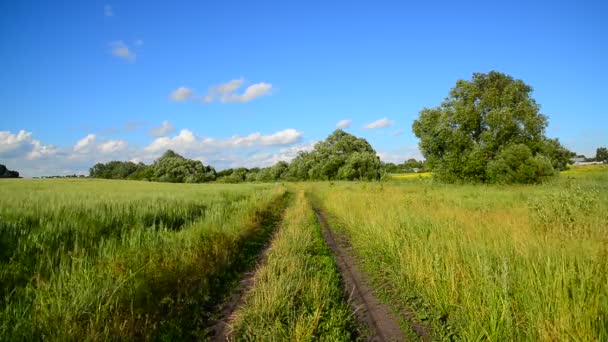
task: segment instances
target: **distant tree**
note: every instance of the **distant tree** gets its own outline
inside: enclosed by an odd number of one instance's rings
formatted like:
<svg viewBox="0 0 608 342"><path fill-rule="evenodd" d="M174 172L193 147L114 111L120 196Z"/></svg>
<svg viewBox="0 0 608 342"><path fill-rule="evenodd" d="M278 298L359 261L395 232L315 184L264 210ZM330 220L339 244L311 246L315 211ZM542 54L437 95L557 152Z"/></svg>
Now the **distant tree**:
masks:
<svg viewBox="0 0 608 342"><path fill-rule="evenodd" d="M19 172L11 170L8 169L5 165L1 164L0 165L0 178L19 178Z"/></svg>
<svg viewBox="0 0 608 342"><path fill-rule="evenodd" d="M564 147L560 144L558 138L554 139L546 139L539 150L540 154L541 154L549 158L551 161L552 166L555 170L562 171L567 169L569 164L572 164L572 159L576 154L570 151Z"/></svg>
<svg viewBox="0 0 608 342"><path fill-rule="evenodd" d="M364 139L356 137L341 130L336 130L324 141L318 142L315 146L313 151L300 153L289 165L287 169L283 174L283 178L294 180L352 180L357 179L366 180L379 179L381 175L382 166L379 159L370 144Z"/></svg>
<svg viewBox="0 0 608 342"><path fill-rule="evenodd" d="M599 147L601 148L598 148L597 147L595 160L599 162L608 162L608 148L604 147Z"/></svg>
<svg viewBox="0 0 608 342"><path fill-rule="evenodd" d="M548 172L545 161L549 160L551 168L563 169L568 162L571 155L557 140L547 139L544 134L547 123L547 117L540 113L540 107L531 96L532 87L503 73L492 71L486 74L474 73L471 81L459 80L439 107L423 109L413 124L413 131L420 140L419 146L429 166L438 178L448 182L461 181L471 181L532 182L529 177L533 174L534 182L541 181ZM522 175L515 177L511 172L518 172L519 168L511 169L518 163L526 167L521 169ZM517 161L512 158L524 158Z"/></svg>
<svg viewBox="0 0 608 342"><path fill-rule="evenodd" d="M171 150L167 150L160 158L156 160L152 166L153 180L163 182L186 183L198 183L212 181L216 179L216 172L212 167L203 165L201 161L196 160L192 160L185 158Z"/></svg>

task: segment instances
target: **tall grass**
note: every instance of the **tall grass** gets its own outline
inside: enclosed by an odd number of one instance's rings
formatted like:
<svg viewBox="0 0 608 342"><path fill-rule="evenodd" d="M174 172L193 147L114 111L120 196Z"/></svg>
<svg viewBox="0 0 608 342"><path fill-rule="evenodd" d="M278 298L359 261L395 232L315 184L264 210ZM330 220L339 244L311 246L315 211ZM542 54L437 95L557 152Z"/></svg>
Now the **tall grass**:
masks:
<svg viewBox="0 0 608 342"><path fill-rule="evenodd" d="M344 301L338 272L330 252L324 242L315 216L302 191L297 194L294 205L286 211L283 224L274 239L269 251L266 263L258 269L254 279L255 285L245 298L245 304L236 312L232 330L234 340L259 341L308 341L312 340L333 341L350 341L353 328L353 317Z"/></svg>
<svg viewBox="0 0 608 342"><path fill-rule="evenodd" d="M149 338L157 337L184 338L204 335L204 322L209 319L210 309L232 277L269 235L264 228L279 216L284 202L285 189L267 185L232 186L228 185L184 185L123 181L79 180L12 180L2 182L0 196L0 340L91 340Z"/></svg>
<svg viewBox="0 0 608 342"><path fill-rule="evenodd" d="M397 308L403 307L414 308L419 318L431 324L435 339L492 340L498 341L509 340L608 340L608 172L598 172L591 175L573 177L566 174L553 183L542 186L476 186L435 184L428 180L367 184L313 184L309 189L333 216L333 224L345 231L352 240L353 248L387 301Z"/></svg>

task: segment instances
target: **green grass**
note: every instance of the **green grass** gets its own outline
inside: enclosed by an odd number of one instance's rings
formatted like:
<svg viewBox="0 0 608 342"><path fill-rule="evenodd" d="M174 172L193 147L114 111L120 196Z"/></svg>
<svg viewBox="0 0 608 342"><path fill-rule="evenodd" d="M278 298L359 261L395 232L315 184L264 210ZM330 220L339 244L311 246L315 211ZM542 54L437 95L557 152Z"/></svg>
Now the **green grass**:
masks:
<svg viewBox="0 0 608 342"><path fill-rule="evenodd" d="M352 337L354 319L348 306L344 301L338 272L330 252L324 242L315 215L305 197L303 192L299 190L293 206L286 211L283 224L277 234L269 250L266 263L257 270L254 281L255 285L245 298L245 303L236 313L232 328L233 337L237 340L254 341L260 340L271 341L308 341L312 340L331 341L349 341Z"/></svg>
<svg viewBox="0 0 608 342"><path fill-rule="evenodd" d="M232 331L237 340L349 340L357 329L343 299L337 271L304 192L309 193L330 215L331 225L349 236L353 250L381 296L397 313L403 308L416 312L415 320L431 325L434 339L489 340L608 340L608 167L594 166L563 171L560 177L543 185L527 186L443 185L425 177L376 183L332 182L289 185L298 193L294 201L283 186L268 184L171 184L128 181L80 180L0 180L0 340L179 340L206 339L217 306L252 263L279 223L286 206L291 203L270 248L267 261L256 273L255 285L236 314ZM402 316L405 333L407 324Z"/></svg>
<svg viewBox="0 0 608 342"><path fill-rule="evenodd" d="M191 185L120 181L84 180L2 180L0 192L0 340L91 340L149 338L184 338L206 335L201 330L225 288L253 258L270 234L268 229L279 217L285 202L285 189L271 185Z"/></svg>
<svg viewBox="0 0 608 342"><path fill-rule="evenodd" d="M318 183L309 185L309 189L332 216L332 224L344 230L350 238L355 252L386 301L397 310L403 307L412 309L418 314L417 319L432 326L435 339L490 340L500 341L539 340L608 340L608 334L608 198L608 172L603 168L592 172L563 175L553 182L540 186L443 185L425 180L381 183Z"/></svg>

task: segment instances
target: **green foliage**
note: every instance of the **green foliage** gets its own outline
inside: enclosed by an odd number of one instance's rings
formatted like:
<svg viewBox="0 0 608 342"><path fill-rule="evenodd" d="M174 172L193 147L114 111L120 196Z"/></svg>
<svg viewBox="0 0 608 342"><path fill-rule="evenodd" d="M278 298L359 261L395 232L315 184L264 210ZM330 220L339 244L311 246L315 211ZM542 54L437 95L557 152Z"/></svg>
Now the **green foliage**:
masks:
<svg viewBox="0 0 608 342"><path fill-rule="evenodd" d="M543 135L547 124L547 117L540 113L540 107L531 96L532 88L522 81L492 70L489 74L475 73L471 81L459 80L439 107L423 109L413 124L413 131L420 140L419 146L429 166L438 178L448 182L463 181L481 182L490 181L531 181L527 176L517 177L498 176L496 172L507 170L503 162L494 163L491 178L488 174L490 163L499 157L506 158L502 151L516 145L525 145L543 172L537 173L540 178L549 173L544 162L548 157L550 167L560 170L565 169L571 155L557 140L549 140ZM520 154L511 149L507 154L528 158L528 154L520 150ZM518 163L524 165L532 163L527 159Z"/></svg>
<svg viewBox="0 0 608 342"><path fill-rule="evenodd" d="M372 180L379 179L381 175L381 163L375 152L369 143L364 139L356 137L341 130L336 130L324 141L318 142L315 146L313 151L300 153L290 164L285 174L286 178L292 180Z"/></svg>
<svg viewBox="0 0 608 342"><path fill-rule="evenodd" d="M425 161L418 161L412 158L401 164L387 163L383 163L383 171L387 173L406 173L421 172L425 172Z"/></svg>
<svg viewBox="0 0 608 342"><path fill-rule="evenodd" d="M179 183L199 183L213 181L216 177L216 172L212 167L203 165L202 162L185 158L171 150L168 150L150 166L140 163L136 164L132 162L113 161L106 163L98 163L90 169L90 177L108 179L124 179Z"/></svg>
<svg viewBox="0 0 608 342"><path fill-rule="evenodd" d="M598 148L597 147L595 160L599 162L603 162L608 163L608 148L604 147L599 147L601 148Z"/></svg>
<svg viewBox="0 0 608 342"><path fill-rule="evenodd" d="M521 183L528 184L540 182L548 177L554 176L555 172L548 158L540 154L533 156L531 151L525 144L518 144L514 145L510 145L499 152L495 160L488 163L487 170L488 180L495 183L501 183L505 184L514 183Z"/></svg>
<svg viewBox="0 0 608 342"><path fill-rule="evenodd" d="M145 168L145 164L141 163L136 164L130 161L126 162L118 161L111 161L107 163L98 163L93 166L89 171L91 177L95 178L112 179L126 179L141 168Z"/></svg>
<svg viewBox="0 0 608 342"><path fill-rule="evenodd" d="M155 161L152 166L153 172L153 180L162 182L183 183L200 183L215 180L216 176L216 172L212 167L208 166L205 167L200 161L187 159L169 149L165 154Z"/></svg>

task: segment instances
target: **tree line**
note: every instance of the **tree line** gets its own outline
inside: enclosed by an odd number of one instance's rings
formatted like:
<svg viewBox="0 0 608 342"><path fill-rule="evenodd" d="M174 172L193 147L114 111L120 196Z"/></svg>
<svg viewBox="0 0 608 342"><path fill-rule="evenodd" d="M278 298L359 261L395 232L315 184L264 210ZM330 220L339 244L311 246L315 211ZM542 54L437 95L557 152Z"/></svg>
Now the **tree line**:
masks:
<svg viewBox="0 0 608 342"><path fill-rule="evenodd" d="M424 163L411 158L401 164L381 163L375 151L367 141L337 129L323 141L317 143L311 152L302 152L289 163L281 162L266 168L237 168L216 172L211 166L205 166L199 161L190 160L169 151L151 165L115 161L94 166L90 173L92 177L177 182L200 182L215 181L229 183L284 180L293 181L320 180L377 180L387 173L431 171L437 179L448 183L461 182L492 183L539 183L557 175L559 171L567 169L575 154L567 149L556 139L548 138L545 133L549 118L540 112L540 107L532 96L533 88L522 81L500 72L492 71L488 73L475 73L471 80L458 80L444 101L438 107L422 109L412 126L413 132L419 139L419 147L425 159ZM598 148L595 160L608 162L608 151L604 147Z"/></svg>
<svg viewBox="0 0 608 342"><path fill-rule="evenodd" d="M251 181L267 182L283 180L290 181L321 180L379 180L383 173L383 166L371 145L364 139L356 137L341 130L336 130L324 141L318 142L310 152L300 152L297 157L289 163L281 161L273 166L264 168L237 168L229 169L218 172L211 166L204 166L201 161L188 159L170 150L166 152L150 166L140 163L117 161L113 161L106 163L98 163L90 169L90 177L96 178L141 180L182 183L200 183L214 181L226 183L237 183Z"/></svg>

